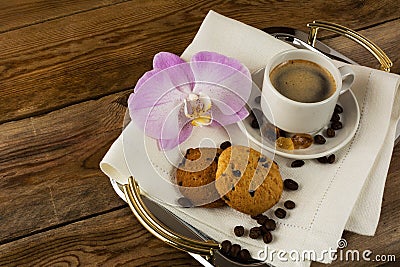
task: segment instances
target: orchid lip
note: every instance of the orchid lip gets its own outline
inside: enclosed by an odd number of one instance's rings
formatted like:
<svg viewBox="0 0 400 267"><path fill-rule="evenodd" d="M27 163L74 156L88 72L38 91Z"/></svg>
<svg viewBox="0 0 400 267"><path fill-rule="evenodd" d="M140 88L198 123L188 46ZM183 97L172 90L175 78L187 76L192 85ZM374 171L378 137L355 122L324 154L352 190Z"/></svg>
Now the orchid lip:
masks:
<svg viewBox="0 0 400 267"><path fill-rule="evenodd" d="M186 99L184 99L184 113L186 117L192 119L191 125L196 126L203 126L210 125L212 121L211 112L212 103L210 97L202 93L196 94L190 93Z"/></svg>

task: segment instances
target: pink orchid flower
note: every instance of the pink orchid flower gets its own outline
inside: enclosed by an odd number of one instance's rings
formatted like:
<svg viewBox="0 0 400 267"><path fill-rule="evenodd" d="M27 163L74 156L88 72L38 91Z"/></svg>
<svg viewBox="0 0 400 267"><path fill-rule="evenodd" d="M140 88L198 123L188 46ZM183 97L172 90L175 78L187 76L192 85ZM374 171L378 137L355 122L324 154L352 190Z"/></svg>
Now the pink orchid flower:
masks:
<svg viewBox="0 0 400 267"><path fill-rule="evenodd" d="M128 101L129 112L133 122L143 129L146 135L158 140L160 149L167 150L174 148L189 138L194 127L199 126L222 126L238 122L248 116L248 112L245 106L250 95L252 83L249 70L237 60L217 53L204 51L194 54L190 62L186 62L176 55L165 52L157 53L153 60L153 70L146 72L138 81L135 88Z"/></svg>

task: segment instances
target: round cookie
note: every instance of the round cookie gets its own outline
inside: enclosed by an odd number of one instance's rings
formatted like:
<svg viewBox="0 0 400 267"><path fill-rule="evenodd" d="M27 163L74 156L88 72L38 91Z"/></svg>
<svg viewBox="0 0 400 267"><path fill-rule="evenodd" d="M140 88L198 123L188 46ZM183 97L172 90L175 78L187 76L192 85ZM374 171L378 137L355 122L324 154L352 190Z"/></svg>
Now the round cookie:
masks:
<svg viewBox="0 0 400 267"><path fill-rule="evenodd" d="M225 202L221 199L219 194L215 187L215 181L218 157L222 152L224 150L217 148L192 148L188 149L184 158L176 172L176 182L179 186L179 189L183 196L189 199L194 206L200 206L210 208L220 207L225 205Z"/></svg>
<svg viewBox="0 0 400 267"><path fill-rule="evenodd" d="M278 165L270 159L253 149L245 146L232 146L223 151L220 156L218 162L218 167L216 175L216 187L223 200L231 207L241 212L254 216L264 212L276 204L280 199L283 189L283 182L280 174Z"/></svg>

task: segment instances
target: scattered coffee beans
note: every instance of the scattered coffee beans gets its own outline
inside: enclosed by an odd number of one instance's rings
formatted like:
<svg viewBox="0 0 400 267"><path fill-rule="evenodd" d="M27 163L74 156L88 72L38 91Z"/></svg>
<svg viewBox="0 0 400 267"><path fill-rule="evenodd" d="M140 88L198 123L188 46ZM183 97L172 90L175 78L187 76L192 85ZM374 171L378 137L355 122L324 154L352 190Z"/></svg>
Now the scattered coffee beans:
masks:
<svg viewBox="0 0 400 267"><path fill-rule="evenodd" d="M327 137L331 138L335 136L335 130L331 128L328 128L326 131Z"/></svg>
<svg viewBox="0 0 400 267"><path fill-rule="evenodd" d="M273 238L271 233L269 232L268 232L263 235L263 239L264 243L268 244L271 243L271 242Z"/></svg>
<svg viewBox="0 0 400 267"><path fill-rule="evenodd" d="M302 166L306 163L302 160L296 160L292 162L291 165L292 168L297 168Z"/></svg>
<svg viewBox="0 0 400 267"><path fill-rule="evenodd" d="M261 235L261 229L258 227L254 227L250 229L249 236L250 238L255 239L259 238Z"/></svg>
<svg viewBox="0 0 400 267"><path fill-rule="evenodd" d="M224 150L231 146L231 143L228 141L223 142L220 146L220 148Z"/></svg>
<svg viewBox="0 0 400 267"><path fill-rule="evenodd" d="M229 240L224 240L221 244L221 248L220 250L222 254L227 255L229 254L232 244L231 243Z"/></svg>
<svg viewBox="0 0 400 267"><path fill-rule="evenodd" d="M242 249L239 253L238 257L240 261L245 262L249 261L251 258L250 252L246 249Z"/></svg>
<svg viewBox="0 0 400 267"><path fill-rule="evenodd" d="M334 111L334 112L339 114L343 112L343 109L340 105L336 104Z"/></svg>
<svg viewBox="0 0 400 267"><path fill-rule="evenodd" d="M333 130L337 130L342 129L343 126L341 122L339 121L334 121L333 123L332 121L331 127Z"/></svg>
<svg viewBox="0 0 400 267"><path fill-rule="evenodd" d="M335 155L334 154L330 155L327 159L328 163L333 164L335 161Z"/></svg>
<svg viewBox="0 0 400 267"><path fill-rule="evenodd" d="M188 198L182 197L178 199L178 204L182 207L186 208L190 208L194 206L193 205L191 201Z"/></svg>
<svg viewBox="0 0 400 267"><path fill-rule="evenodd" d="M332 116L330 121L332 122L339 121L340 121L340 115L338 113L334 112Z"/></svg>
<svg viewBox="0 0 400 267"><path fill-rule="evenodd" d="M234 234L239 237L240 237L244 235L244 227L242 226L235 226L234 230Z"/></svg>
<svg viewBox="0 0 400 267"><path fill-rule="evenodd" d="M263 227L264 225L265 227L268 231L272 231L276 229L276 223L273 219L269 219L264 223Z"/></svg>
<svg viewBox="0 0 400 267"><path fill-rule="evenodd" d="M266 230L268 229L263 225L262 225L258 228L260 228L262 234L263 234L269 231L270 230Z"/></svg>
<svg viewBox="0 0 400 267"><path fill-rule="evenodd" d="M288 190L292 190L293 191L298 189L298 187L299 187L297 182L291 179L285 179L283 183L284 184L284 188Z"/></svg>
<svg viewBox="0 0 400 267"><path fill-rule="evenodd" d="M294 209L295 207L295 203L293 201L289 200L288 200L284 202L284 207L288 209Z"/></svg>
<svg viewBox="0 0 400 267"><path fill-rule="evenodd" d="M263 225L264 225L269 218L267 216L263 215L262 215L258 217L257 222L258 224Z"/></svg>
<svg viewBox="0 0 400 267"><path fill-rule="evenodd" d="M280 208L279 208L277 209L276 209L274 213L278 218L282 219L286 217L286 211L284 209Z"/></svg>
<svg viewBox="0 0 400 267"><path fill-rule="evenodd" d="M317 158L318 162L323 163L327 163L328 161L328 160L326 156L322 156L324 157Z"/></svg>
<svg viewBox="0 0 400 267"><path fill-rule="evenodd" d="M335 155L333 154L327 157L326 156L318 158L317 159L319 162L324 164L329 163L331 164L335 162Z"/></svg>
<svg viewBox="0 0 400 267"><path fill-rule="evenodd" d="M233 244L230 249L229 254L231 257L236 258L238 257L241 250L241 246L237 244Z"/></svg>
<svg viewBox="0 0 400 267"><path fill-rule="evenodd" d="M317 144L324 144L326 143L326 139L321 135L318 135L314 136L314 142Z"/></svg>
<svg viewBox="0 0 400 267"><path fill-rule="evenodd" d="M257 214L259 215L252 215L251 218L255 220L259 220L257 219L264 215L260 214Z"/></svg>

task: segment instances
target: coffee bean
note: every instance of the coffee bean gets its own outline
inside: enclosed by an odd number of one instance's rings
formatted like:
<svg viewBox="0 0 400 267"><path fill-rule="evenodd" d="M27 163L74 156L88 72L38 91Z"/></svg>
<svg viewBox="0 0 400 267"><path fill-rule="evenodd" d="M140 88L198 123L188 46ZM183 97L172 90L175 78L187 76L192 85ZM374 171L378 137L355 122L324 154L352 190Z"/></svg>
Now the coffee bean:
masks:
<svg viewBox="0 0 400 267"><path fill-rule="evenodd" d="M251 123L251 127L255 129L259 129L260 127L258 120L255 118L254 118Z"/></svg>
<svg viewBox="0 0 400 267"><path fill-rule="evenodd" d="M234 258L237 258L241 250L241 246L237 244L233 244L230 249L229 254L231 256Z"/></svg>
<svg viewBox="0 0 400 267"><path fill-rule="evenodd" d="M289 200L288 200L284 202L284 207L288 209L294 209L295 207L295 203L293 201Z"/></svg>
<svg viewBox="0 0 400 267"><path fill-rule="evenodd" d="M260 214L257 214L259 215L255 215L253 216L252 214L251 218L257 220L262 216L264 215Z"/></svg>
<svg viewBox="0 0 400 267"><path fill-rule="evenodd" d="M339 121L334 121L336 122L332 122L331 127L333 130L337 130L342 129L343 126L341 122Z"/></svg>
<svg viewBox="0 0 400 267"><path fill-rule="evenodd" d="M268 244L272 242L273 238L271 233L269 232L268 232L263 235L263 239L264 243Z"/></svg>
<svg viewBox="0 0 400 267"><path fill-rule="evenodd" d="M260 228L262 234L263 234L269 231L264 225L262 225L258 228Z"/></svg>
<svg viewBox="0 0 400 267"><path fill-rule="evenodd" d="M191 201L188 198L182 197L178 199L178 203L181 207L188 208L193 207L193 205Z"/></svg>
<svg viewBox="0 0 400 267"><path fill-rule="evenodd" d="M279 129L279 136L282 137L287 137L288 133L287 135L287 132L281 129Z"/></svg>
<svg viewBox="0 0 400 267"><path fill-rule="evenodd" d="M295 181L291 179L285 179L284 182L284 188L288 190L292 190L293 191L298 189L298 183Z"/></svg>
<svg viewBox="0 0 400 267"><path fill-rule="evenodd" d="M220 146L220 148L224 150L230 147L231 145L232 144L228 141L223 142Z"/></svg>
<svg viewBox="0 0 400 267"><path fill-rule="evenodd" d="M335 136L335 130L331 128L328 128L326 131L327 137L331 138Z"/></svg>
<svg viewBox="0 0 400 267"><path fill-rule="evenodd" d="M277 209L276 209L274 213L278 218L282 219L286 217L286 211L284 209L280 208L279 208Z"/></svg>
<svg viewBox="0 0 400 267"><path fill-rule="evenodd" d="M326 139L321 135L317 134L319 135L314 136L314 142L317 144L324 144L326 143Z"/></svg>
<svg viewBox="0 0 400 267"><path fill-rule="evenodd" d="M241 171L239 170L233 170L232 173L235 177L241 177Z"/></svg>
<svg viewBox="0 0 400 267"><path fill-rule="evenodd" d="M327 163L328 161L328 160L326 156L322 156L324 157L317 158L318 162L323 163Z"/></svg>
<svg viewBox="0 0 400 267"><path fill-rule="evenodd" d="M260 104L261 100L261 96L258 96L254 99L255 103Z"/></svg>
<svg viewBox="0 0 400 267"><path fill-rule="evenodd" d="M339 114L343 112L343 109L340 105L336 104L334 111L334 112Z"/></svg>
<svg viewBox="0 0 400 267"><path fill-rule="evenodd" d="M246 249L242 249L239 254L239 256L238 256L240 261L245 262L249 261L251 258L250 252Z"/></svg>
<svg viewBox="0 0 400 267"><path fill-rule="evenodd" d="M261 229L258 227L254 227L250 229L249 233L249 237L253 239L256 239L260 237L261 233Z"/></svg>
<svg viewBox="0 0 400 267"><path fill-rule="evenodd" d="M261 225L264 225L265 223L269 218L267 216L263 215L262 215L257 219L257 223Z"/></svg>
<svg viewBox="0 0 400 267"><path fill-rule="evenodd" d="M244 227L242 226L235 226L234 230L234 234L239 237L240 237L244 235Z"/></svg>
<svg viewBox="0 0 400 267"><path fill-rule="evenodd" d="M338 113L334 112L332 116L330 121L332 122L339 121L340 121L340 115Z"/></svg>
<svg viewBox="0 0 400 267"><path fill-rule="evenodd" d="M329 164L333 164L335 161L335 155L333 154L331 155L327 158L327 160Z"/></svg>
<svg viewBox="0 0 400 267"><path fill-rule="evenodd" d="M265 227L268 231L272 231L276 229L276 222L272 219L268 219L264 224Z"/></svg>
<svg viewBox="0 0 400 267"><path fill-rule="evenodd" d="M296 160L292 162L291 165L292 168L297 168L302 166L306 163L302 160Z"/></svg>
<svg viewBox="0 0 400 267"><path fill-rule="evenodd" d="M227 255L229 254L232 244L231 243L229 240L224 240L221 244L221 248L220 250L222 254Z"/></svg>

